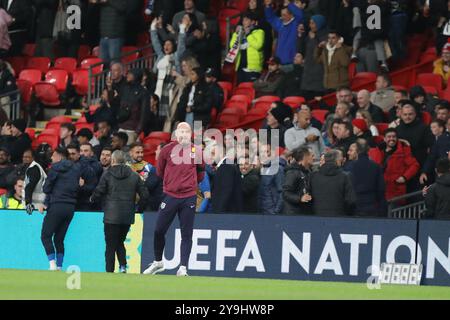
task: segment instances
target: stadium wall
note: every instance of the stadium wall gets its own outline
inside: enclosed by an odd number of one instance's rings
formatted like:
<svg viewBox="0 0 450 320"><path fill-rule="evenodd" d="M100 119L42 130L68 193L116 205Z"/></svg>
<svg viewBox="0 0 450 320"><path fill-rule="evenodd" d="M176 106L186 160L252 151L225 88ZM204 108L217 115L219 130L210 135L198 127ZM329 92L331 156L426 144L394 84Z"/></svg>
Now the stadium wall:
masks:
<svg viewBox="0 0 450 320"><path fill-rule="evenodd" d="M385 262L412 263L416 262L424 265L422 283L426 285L450 285L450 221L335 218L244 215L202 215L196 217L192 251L188 268L192 276L211 276L329 281L364 282L377 275L377 269L369 267ZM39 214L27 215L24 211L0 210L0 268L47 270L48 264L40 239L43 216ZM98 213L81 212L76 214L67 234L65 266L78 265L84 272L103 272L105 247L102 221L103 215ZM156 221L155 212L136 216L136 222L128 234L126 242L129 272L140 273L153 259L153 232ZM179 225L175 221L166 236L165 265L167 274L173 274L180 261L179 244L181 240Z"/></svg>

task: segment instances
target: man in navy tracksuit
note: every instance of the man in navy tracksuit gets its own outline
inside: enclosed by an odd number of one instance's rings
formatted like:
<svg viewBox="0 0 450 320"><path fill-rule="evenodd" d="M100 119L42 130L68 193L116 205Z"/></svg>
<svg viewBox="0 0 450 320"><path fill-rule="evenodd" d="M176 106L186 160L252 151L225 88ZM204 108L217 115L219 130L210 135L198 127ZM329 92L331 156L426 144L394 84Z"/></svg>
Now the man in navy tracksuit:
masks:
<svg viewBox="0 0 450 320"><path fill-rule="evenodd" d="M194 160L201 152L201 148L197 150L191 142L192 131L189 124L182 122L177 126L176 133L176 137L177 141L171 142L162 149L158 159L157 170L157 175L163 179L163 189L165 196L159 208L157 221L154 234L154 261L144 272L144 274L155 274L164 270L164 265L162 259L163 252L165 244L165 234L178 213L180 223L182 240L181 241L181 264L176 276L187 276L187 267L192 246L192 239L194 219L196 207L196 197L198 186L198 182L203 180L204 173L204 169L203 165L197 165Z"/></svg>
<svg viewBox="0 0 450 320"><path fill-rule="evenodd" d="M64 256L64 239L74 214L81 174L80 166L67 159L69 154L64 148L57 148L52 155L52 166L44 183L43 190L46 195L45 205L47 212L42 225L41 238L44 247L49 260L50 270L61 270ZM43 207L40 212L43 213Z"/></svg>

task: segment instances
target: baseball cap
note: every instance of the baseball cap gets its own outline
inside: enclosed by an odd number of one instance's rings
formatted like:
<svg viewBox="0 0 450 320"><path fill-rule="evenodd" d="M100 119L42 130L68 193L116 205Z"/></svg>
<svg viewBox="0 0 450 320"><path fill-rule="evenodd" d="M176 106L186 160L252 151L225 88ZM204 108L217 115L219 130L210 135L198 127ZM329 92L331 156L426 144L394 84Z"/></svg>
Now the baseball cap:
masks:
<svg viewBox="0 0 450 320"><path fill-rule="evenodd" d="M216 70L214 68L210 67L206 69L205 76L208 77L217 77L216 74Z"/></svg>

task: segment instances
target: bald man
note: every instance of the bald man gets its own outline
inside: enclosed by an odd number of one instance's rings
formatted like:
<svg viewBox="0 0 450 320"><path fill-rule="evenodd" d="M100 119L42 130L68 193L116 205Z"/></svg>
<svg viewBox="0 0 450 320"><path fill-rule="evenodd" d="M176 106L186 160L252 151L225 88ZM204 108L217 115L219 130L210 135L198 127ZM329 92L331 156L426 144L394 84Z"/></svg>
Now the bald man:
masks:
<svg viewBox="0 0 450 320"><path fill-rule="evenodd" d="M351 109L351 113L354 119L356 116L356 112L359 110L364 110L368 111L371 116L374 123L381 123L385 122L385 116L383 110L379 107L373 104L370 100L370 93L368 90L364 89L358 92L357 97L357 105L355 106Z"/></svg>
<svg viewBox="0 0 450 320"><path fill-rule="evenodd" d="M196 207L196 198L198 183L202 181L204 176L204 165L195 163L196 155L201 154L201 148L196 150L195 146L191 142L192 130L189 124L185 122L179 123L175 132L176 140L165 146L160 152L157 165L157 175L163 179L163 191L165 196L160 206L154 233L154 261L143 273L152 275L164 271L164 265L162 259L165 243L165 234L172 223L176 215L178 215L181 229L181 244L180 248L181 256L181 264L177 272L177 276L187 276L187 267L192 246L192 239L194 219Z"/></svg>

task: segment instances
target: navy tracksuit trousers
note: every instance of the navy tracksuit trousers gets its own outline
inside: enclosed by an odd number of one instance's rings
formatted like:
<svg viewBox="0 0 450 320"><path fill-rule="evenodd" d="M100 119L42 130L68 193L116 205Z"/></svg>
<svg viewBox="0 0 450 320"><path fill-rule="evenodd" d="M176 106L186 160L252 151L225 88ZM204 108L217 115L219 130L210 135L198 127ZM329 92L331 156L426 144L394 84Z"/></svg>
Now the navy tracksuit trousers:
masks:
<svg viewBox="0 0 450 320"><path fill-rule="evenodd" d="M179 219L181 231L181 237L182 237L180 250L181 252L181 265L187 267L192 246L192 239L194 219L196 210L196 196L185 198L176 198L166 195L159 208L157 220L154 235L154 249L155 261L161 261L165 244L165 235L177 214Z"/></svg>
<svg viewBox="0 0 450 320"><path fill-rule="evenodd" d="M68 229L74 215L75 205L63 203L55 203L57 204L52 204L48 207L47 212L44 218L41 233L41 239L47 255L55 254L55 248L57 254L64 254L64 240Z"/></svg>

